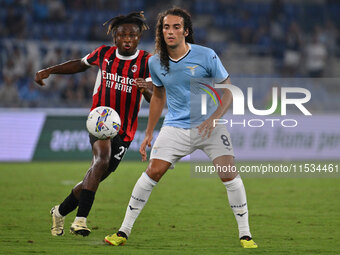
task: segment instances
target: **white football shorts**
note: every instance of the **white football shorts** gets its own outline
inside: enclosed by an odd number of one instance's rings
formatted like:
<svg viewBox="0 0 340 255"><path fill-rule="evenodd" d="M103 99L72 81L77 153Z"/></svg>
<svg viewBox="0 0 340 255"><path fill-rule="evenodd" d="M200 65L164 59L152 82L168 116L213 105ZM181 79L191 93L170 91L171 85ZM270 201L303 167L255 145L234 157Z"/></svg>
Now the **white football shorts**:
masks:
<svg viewBox="0 0 340 255"><path fill-rule="evenodd" d="M169 126L163 126L155 142L151 151L150 159L160 159L169 162L173 165L181 158L190 154L199 148L209 157L211 161L220 156L226 155L230 155L234 156L234 154L229 133L225 125L219 125L214 128L210 137L203 137L198 132L198 128L185 129Z"/></svg>

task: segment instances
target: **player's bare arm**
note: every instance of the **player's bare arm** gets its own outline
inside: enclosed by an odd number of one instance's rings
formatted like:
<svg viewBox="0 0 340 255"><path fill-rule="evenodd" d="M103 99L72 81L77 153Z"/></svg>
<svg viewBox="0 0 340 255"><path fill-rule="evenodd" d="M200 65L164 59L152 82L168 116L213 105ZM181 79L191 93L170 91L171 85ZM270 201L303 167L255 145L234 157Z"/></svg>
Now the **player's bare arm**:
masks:
<svg viewBox="0 0 340 255"><path fill-rule="evenodd" d="M158 87L154 86L153 93L152 98L151 96L149 115L148 121L145 138L144 139L140 147L139 151L142 157L142 161L146 161L147 159L146 146L151 147L151 142L153 138L153 132L156 125L160 117L166 101L165 92L165 88L163 87Z"/></svg>
<svg viewBox="0 0 340 255"><path fill-rule="evenodd" d="M219 119L226 113L230 106L232 102L232 95L229 89L224 88L222 89L223 93L221 98L222 104L223 105L219 105L215 112L206 120L199 125L198 128L199 132L203 137L207 135L209 138L214 127L213 124L213 120L215 119ZM231 81L229 77L220 84L231 84Z"/></svg>
<svg viewBox="0 0 340 255"><path fill-rule="evenodd" d="M44 86L45 84L43 80L49 77L50 74L72 74L85 71L85 70L89 68L81 59L75 59L77 60L72 60L53 66L38 71L35 76L35 82L41 86Z"/></svg>
<svg viewBox="0 0 340 255"><path fill-rule="evenodd" d="M145 79L141 78L137 78L136 81L136 85L137 87L141 92L148 103L150 103L151 97L152 97L153 89L153 85L151 81L146 81Z"/></svg>

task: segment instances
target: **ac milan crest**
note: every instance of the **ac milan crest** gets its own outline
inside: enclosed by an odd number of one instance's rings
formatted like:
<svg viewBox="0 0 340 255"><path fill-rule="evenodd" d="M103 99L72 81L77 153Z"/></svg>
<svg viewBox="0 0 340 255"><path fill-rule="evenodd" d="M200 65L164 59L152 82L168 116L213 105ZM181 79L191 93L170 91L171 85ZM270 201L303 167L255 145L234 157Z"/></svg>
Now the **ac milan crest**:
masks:
<svg viewBox="0 0 340 255"><path fill-rule="evenodd" d="M134 74L137 70L137 65L136 64L131 67L131 70Z"/></svg>

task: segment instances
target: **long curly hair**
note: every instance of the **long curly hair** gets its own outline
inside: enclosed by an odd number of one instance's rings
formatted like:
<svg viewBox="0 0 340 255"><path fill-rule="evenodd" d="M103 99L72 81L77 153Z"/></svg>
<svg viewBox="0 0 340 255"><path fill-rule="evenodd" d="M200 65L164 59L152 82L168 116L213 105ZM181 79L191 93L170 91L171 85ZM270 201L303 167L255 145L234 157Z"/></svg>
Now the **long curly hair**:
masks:
<svg viewBox="0 0 340 255"><path fill-rule="evenodd" d="M155 53L158 53L160 57L160 61L162 66L164 67L166 71L169 71L169 57L163 33L163 22L164 18L168 15L178 16L183 18L184 24L184 31L188 30L188 34L185 39L186 42L190 43L194 43L193 30L192 25L191 16L186 10L176 7L175 7L161 13L158 15L158 19L156 27L156 36Z"/></svg>

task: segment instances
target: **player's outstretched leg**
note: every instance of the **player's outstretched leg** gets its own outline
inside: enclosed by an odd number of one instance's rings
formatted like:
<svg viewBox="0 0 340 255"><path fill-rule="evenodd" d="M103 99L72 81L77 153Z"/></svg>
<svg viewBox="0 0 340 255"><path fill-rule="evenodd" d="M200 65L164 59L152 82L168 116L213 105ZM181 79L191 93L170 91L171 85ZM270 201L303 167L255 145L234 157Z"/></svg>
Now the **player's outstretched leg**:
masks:
<svg viewBox="0 0 340 255"><path fill-rule="evenodd" d="M141 176L135 185L127 208L124 220L121 227L117 233L110 235L106 236L104 240L111 245L116 246L120 245L124 245L132 229L134 223L137 218L148 200L149 197L153 188L157 183L157 182L151 179L144 171Z"/></svg>
<svg viewBox="0 0 340 255"><path fill-rule="evenodd" d="M246 194L244 186L241 178L238 174L234 179L222 183L226 186L230 206L233 212L238 225L240 241L242 247L247 248L257 248L257 245L252 239L249 226L248 215L248 210L247 205Z"/></svg>
<svg viewBox="0 0 340 255"><path fill-rule="evenodd" d="M107 140L97 140L93 143L92 148L94 157L93 158L93 162L90 168L84 178L81 186L79 186L80 193L79 198L78 210L74 221L71 226L70 231L73 234L78 235L87 236L92 232L87 226L87 218L89 214L93 204L95 198L95 194L101 181L103 181L111 172L109 168L110 159L111 155L111 140Z"/></svg>
<svg viewBox="0 0 340 255"><path fill-rule="evenodd" d="M117 246L125 244L131 232L134 223L144 207L148 200L153 188L158 182L165 173L169 167L170 167L171 163L161 160L157 159L151 159L147 170L141 176L138 180L133 189L129 203L126 212L124 220L118 232L114 234L106 236L104 240L111 245Z"/></svg>
<svg viewBox="0 0 340 255"><path fill-rule="evenodd" d="M221 156L213 160L215 166L229 166L230 171L218 173L221 179L226 188L228 196L229 203L231 208L233 212L238 225L239 235L241 246L245 248L258 248L257 244L253 240L250 231L249 223L248 218L248 209L247 204L246 193L243 182L239 174L237 172L235 167L234 169L230 166L234 166L234 161L233 156L227 155L229 156Z"/></svg>

